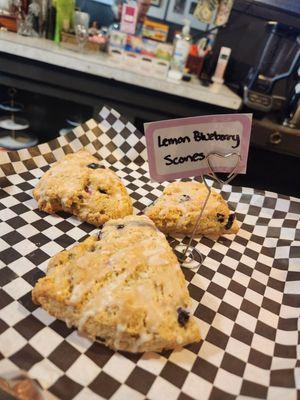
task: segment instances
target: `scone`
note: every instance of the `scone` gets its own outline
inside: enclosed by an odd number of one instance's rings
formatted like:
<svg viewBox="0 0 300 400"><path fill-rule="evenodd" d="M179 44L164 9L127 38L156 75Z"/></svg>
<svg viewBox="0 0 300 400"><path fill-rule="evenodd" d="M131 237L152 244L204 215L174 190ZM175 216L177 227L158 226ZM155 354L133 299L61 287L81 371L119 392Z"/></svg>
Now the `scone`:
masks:
<svg viewBox="0 0 300 400"><path fill-rule="evenodd" d="M145 214L154 222L158 229L165 233L182 234L191 234L195 226L196 221L207 195L207 188L203 183L195 182L175 182L168 185L163 192L162 196L158 199L146 210ZM240 229L233 213L231 213L225 201L222 196L212 189L211 194L200 221L197 229L196 234L209 235L218 235L235 233Z"/></svg>
<svg viewBox="0 0 300 400"><path fill-rule="evenodd" d="M184 277L177 260L165 237L146 216L128 216L122 219L112 220L104 225L101 235L91 237L67 251L60 252L50 260L47 275L39 280L32 291L33 302L39 304L53 316L66 322L68 326L74 326L89 337L98 340L113 349L132 352L159 351L163 349L170 349L200 340L199 329L195 320L188 311L190 300Z"/></svg>
<svg viewBox="0 0 300 400"><path fill-rule="evenodd" d="M77 216L80 220L88 222L96 226L102 225L110 219L123 217L132 214L133 210L131 200L124 186L121 181L113 171L102 166L99 162L99 160L86 151L82 150L75 153L69 154L62 159L58 161L42 176L33 192L33 196L37 200L39 209L51 214L60 211L65 211Z"/></svg>

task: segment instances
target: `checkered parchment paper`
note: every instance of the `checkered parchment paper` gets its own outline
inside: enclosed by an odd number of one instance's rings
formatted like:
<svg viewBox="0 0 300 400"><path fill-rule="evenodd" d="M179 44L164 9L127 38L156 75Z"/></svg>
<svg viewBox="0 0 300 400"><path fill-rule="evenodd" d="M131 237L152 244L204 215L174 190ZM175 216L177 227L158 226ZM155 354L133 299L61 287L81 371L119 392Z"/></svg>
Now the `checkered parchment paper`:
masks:
<svg viewBox="0 0 300 400"><path fill-rule="evenodd" d="M96 228L67 214L49 215L38 210L31 190L51 164L68 153L76 151L83 147L100 158L121 177L133 200L136 212L140 212L160 195L165 185L151 182L149 178L144 136L114 110L104 107L99 114L99 120L90 120L65 136L30 149L0 154L0 217L1 221L0 262L0 377L8 372L22 369L39 382L48 398L87 400L92 399L136 400L143 399L155 400L192 399L206 400L261 399L295 400L300 398L300 342L299 325L300 297L300 200L262 191L227 185L222 186L222 194L236 214L240 229L237 235L227 235L215 241L205 238L192 242L204 256L204 263L197 271L183 269L192 301L192 310L199 323L203 339L200 343L190 345L180 350L157 353L133 354L114 352L100 344L91 342L32 303L31 290L38 278L44 275L50 257L87 237Z"/></svg>

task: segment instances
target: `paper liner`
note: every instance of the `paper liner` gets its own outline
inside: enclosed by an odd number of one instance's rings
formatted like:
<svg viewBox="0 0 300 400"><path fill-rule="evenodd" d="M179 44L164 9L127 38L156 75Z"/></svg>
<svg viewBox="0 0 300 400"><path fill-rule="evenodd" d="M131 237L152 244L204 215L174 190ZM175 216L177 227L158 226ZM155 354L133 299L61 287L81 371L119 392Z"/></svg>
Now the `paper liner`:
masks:
<svg viewBox="0 0 300 400"><path fill-rule="evenodd" d="M160 354L148 353L136 355L114 352L98 343L92 343L32 303L31 290L38 278L43 276L50 257L89 235L96 228L67 214L49 215L38 210L32 195L32 189L51 163L83 147L100 158L120 176L134 201L135 212L141 212L159 196L166 184L152 183L149 178L144 136L114 110L104 107L100 113L98 121L90 120L67 135L30 149L0 154L0 233L0 349L2 356L0 363L0 375L18 369L26 370L32 378L37 379L50 398L86 400L93 399L188 399L215 400L260 398L295 400L300 397L299 324L300 296L300 233L299 228L300 200L267 192L227 185L222 187L222 194L236 214L241 228L237 235L224 236L215 241L205 238L192 242L206 257L198 271L184 270L192 302L192 308L201 330L203 341L188 346L179 351L170 351Z"/></svg>

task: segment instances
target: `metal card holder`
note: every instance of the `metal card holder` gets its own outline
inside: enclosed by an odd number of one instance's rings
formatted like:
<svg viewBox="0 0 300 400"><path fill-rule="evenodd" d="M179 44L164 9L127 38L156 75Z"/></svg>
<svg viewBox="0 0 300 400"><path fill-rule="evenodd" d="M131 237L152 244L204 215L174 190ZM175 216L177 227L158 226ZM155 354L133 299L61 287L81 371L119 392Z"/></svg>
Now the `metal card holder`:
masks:
<svg viewBox="0 0 300 400"><path fill-rule="evenodd" d="M223 154L215 152L210 152L206 157L206 159L209 171L207 177L211 178L219 183L219 185L227 184L235 178L238 173L237 171L240 163L241 157L239 153L232 152L232 153ZM198 268L202 265L203 261L203 256L198 249L195 248L191 245L194 238L200 221L211 194L211 187L208 183L204 174L201 177L208 191L204 202L196 221L194 228L187 244L181 244L177 245L174 249L179 254L178 259L182 267L190 269L194 269ZM228 175L226 181L219 178L213 168L211 161L212 157L222 158L224 159L234 157L236 158L236 162L234 166L231 171ZM201 260L197 262L197 258Z"/></svg>

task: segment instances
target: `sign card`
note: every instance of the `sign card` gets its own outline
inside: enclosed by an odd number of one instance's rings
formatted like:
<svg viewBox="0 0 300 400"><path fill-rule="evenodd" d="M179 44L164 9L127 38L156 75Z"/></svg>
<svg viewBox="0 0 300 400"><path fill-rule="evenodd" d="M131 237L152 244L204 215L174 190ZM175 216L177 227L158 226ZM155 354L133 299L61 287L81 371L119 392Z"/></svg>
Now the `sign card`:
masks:
<svg viewBox="0 0 300 400"><path fill-rule="evenodd" d="M234 172L246 174L252 119L252 114L222 114L220 115L214 115L184 118L152 122L144 124L147 147L149 167L151 179L158 182L167 181L179 178L183 178L202 175L210 172L206 158L211 153L216 153L224 155L231 153L235 153L240 156L240 162ZM231 172L234 168L237 161L237 157L229 157L225 158L216 156L209 156L214 172Z"/></svg>

